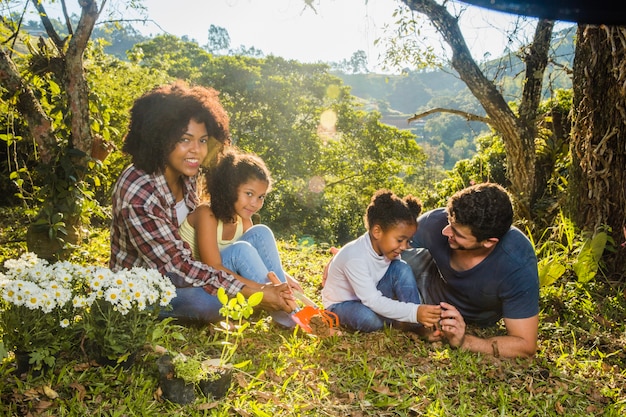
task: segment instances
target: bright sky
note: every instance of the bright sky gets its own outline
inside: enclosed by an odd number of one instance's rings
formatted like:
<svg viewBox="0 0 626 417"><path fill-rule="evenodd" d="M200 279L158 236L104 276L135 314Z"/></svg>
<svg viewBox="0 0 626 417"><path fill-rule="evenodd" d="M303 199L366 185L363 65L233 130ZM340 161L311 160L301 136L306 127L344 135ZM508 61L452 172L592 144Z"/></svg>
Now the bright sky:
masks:
<svg viewBox="0 0 626 417"><path fill-rule="evenodd" d="M384 35L384 26L395 22L393 15L401 2L396 0L141 0L142 4L147 8L148 18L155 22L144 26L139 23L132 24L145 35L156 35L165 32L181 37L185 35L203 45L207 43L210 24L224 28L228 31L231 41L231 49L237 49L241 46L259 48L266 55L273 55L305 62L339 62L350 59L353 53L359 50L365 51L368 57L369 69L375 71L380 68L381 45L375 47L374 42ZM461 29L476 61L482 61L486 53L492 58L500 56L507 45L507 39L502 30L510 29L519 23L519 17L457 2L456 7L467 7L460 21ZM433 29L429 32L423 32L425 43L432 45L437 52L447 47ZM76 0L66 0L71 12L78 13ZM122 0L109 0L107 5L111 7L129 2ZM47 5L49 13L54 14L59 5ZM528 39L521 39L508 46L515 48ZM135 18L132 13L124 13L125 18ZM527 28L534 28L527 20L523 25ZM521 35L528 37L528 29ZM100 20L107 19L104 13Z"/></svg>
<svg viewBox="0 0 626 417"><path fill-rule="evenodd" d="M226 28L231 39L231 48L237 48L241 45L258 48L266 55L270 54L304 62L337 62L348 59L358 50L366 51L371 70L376 67L381 50L373 45L375 40L383 36L383 25L394 22L393 14L400 2L395 0L307 0L316 10L306 7L305 0L175 0L143 0L149 15L158 25L148 24L141 32L155 35L164 31L179 36L187 35L202 45L207 44L208 30L211 24ZM466 39L476 59L481 60L485 53L491 53L492 58L499 56L504 49L506 40L501 31L491 26L508 27L516 18L511 15L489 11L477 7L469 6L461 25ZM439 47L441 41L433 31L432 38L433 46Z"/></svg>

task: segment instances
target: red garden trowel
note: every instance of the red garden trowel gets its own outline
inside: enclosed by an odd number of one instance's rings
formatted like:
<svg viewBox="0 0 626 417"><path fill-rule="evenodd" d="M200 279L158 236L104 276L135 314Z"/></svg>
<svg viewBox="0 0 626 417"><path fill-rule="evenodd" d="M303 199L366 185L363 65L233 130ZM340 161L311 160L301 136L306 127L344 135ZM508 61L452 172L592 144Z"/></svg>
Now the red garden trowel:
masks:
<svg viewBox="0 0 626 417"><path fill-rule="evenodd" d="M291 313L291 317L297 325L299 325L305 332L321 336L329 336L336 333L339 326L339 320L336 314L327 310L318 308L317 304L300 291L292 289L292 294L306 306L302 308L297 307L295 311ZM270 271L267 278L274 284L279 284L283 283L278 278L275 273Z"/></svg>

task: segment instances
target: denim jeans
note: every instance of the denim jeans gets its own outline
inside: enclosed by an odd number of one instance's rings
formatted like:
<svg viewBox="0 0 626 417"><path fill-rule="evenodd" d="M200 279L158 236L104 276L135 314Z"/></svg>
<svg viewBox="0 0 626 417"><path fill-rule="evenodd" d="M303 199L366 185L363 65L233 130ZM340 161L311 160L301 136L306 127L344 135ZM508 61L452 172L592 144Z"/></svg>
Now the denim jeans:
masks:
<svg viewBox="0 0 626 417"><path fill-rule="evenodd" d="M335 304L329 307L329 310L337 314L341 325L353 330L363 332L373 332L381 329L386 325L398 325L403 328L418 327L418 324L400 323L396 321L379 315L356 299L355 301L347 301ZM416 282L410 267L404 261L398 260L393 260L382 279L377 283L377 288L385 297L404 302L420 304L420 297Z"/></svg>
<svg viewBox="0 0 626 417"><path fill-rule="evenodd" d="M250 280L263 284L268 283L267 276L268 271L273 271L283 283L287 280L282 268L276 242L272 231L267 226L259 224L248 229L241 238L221 251L222 263L228 269ZM219 322L223 317L219 314L219 310L222 306L215 296L209 294L202 288L186 287L177 289L177 295L171 302L172 310L161 314L162 317L174 317L184 320L207 322ZM290 314L283 311L271 311L272 318L281 325L290 328L295 326L295 322L291 319Z"/></svg>
<svg viewBox="0 0 626 417"><path fill-rule="evenodd" d="M209 294L201 287L185 287L176 289L177 296L170 301L171 310L165 311L161 309L160 318L170 317L174 317L183 321L188 322L216 323L223 319L219 312L222 306L217 297Z"/></svg>
<svg viewBox="0 0 626 417"><path fill-rule="evenodd" d="M220 253L223 265L230 270L246 278L259 283L267 283L267 273L271 271L275 272L278 277L282 282L287 281L282 267L276 243L273 233L267 226L261 224L257 224L248 229L238 240L222 250Z"/></svg>

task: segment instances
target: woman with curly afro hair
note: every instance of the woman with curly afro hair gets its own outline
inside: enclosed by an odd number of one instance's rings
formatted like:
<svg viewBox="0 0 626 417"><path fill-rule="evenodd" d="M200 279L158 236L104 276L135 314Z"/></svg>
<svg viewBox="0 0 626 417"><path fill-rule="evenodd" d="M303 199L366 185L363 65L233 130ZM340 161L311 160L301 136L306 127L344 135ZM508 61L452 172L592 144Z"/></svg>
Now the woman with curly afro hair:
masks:
<svg viewBox="0 0 626 417"><path fill-rule="evenodd" d="M115 184L112 197L111 253L110 268L114 271L135 267L153 268L170 278L177 288L177 295L171 302L172 309L167 314L185 321L216 322L222 319L219 311L221 304L216 296L217 290L223 287L231 297L240 292L246 297L261 290L264 294L262 304L265 309L291 311L296 307L287 284L264 286L252 281L243 281L222 270L216 269L193 258L189 245L182 240L178 232L179 224L197 207L196 177L202 164L216 155L229 140L229 119L218 98L218 92L209 88L188 85L180 81L168 85L157 87L136 100L132 108L129 128L122 150L131 156L132 164L125 169Z"/></svg>

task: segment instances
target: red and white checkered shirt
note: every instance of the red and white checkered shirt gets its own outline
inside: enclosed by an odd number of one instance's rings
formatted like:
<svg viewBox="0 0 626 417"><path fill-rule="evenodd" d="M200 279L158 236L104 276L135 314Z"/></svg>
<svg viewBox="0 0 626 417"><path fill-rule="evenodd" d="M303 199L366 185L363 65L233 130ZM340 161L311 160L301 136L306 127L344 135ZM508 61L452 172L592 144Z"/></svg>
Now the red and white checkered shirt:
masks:
<svg viewBox="0 0 626 417"><path fill-rule="evenodd" d="M189 246L179 236L175 206L176 202L167 184L163 174L148 174L130 165L120 176L114 188L112 199L111 251L110 266L111 270L116 271L126 268L139 267L156 269L164 275L176 274L180 279L171 278L174 284L181 287L190 286L202 286L209 293L215 295L218 288L223 287L229 295L233 296L245 286L231 275L193 259ZM184 177L184 195L185 203L191 212L197 206L198 200L196 192L195 179Z"/></svg>

